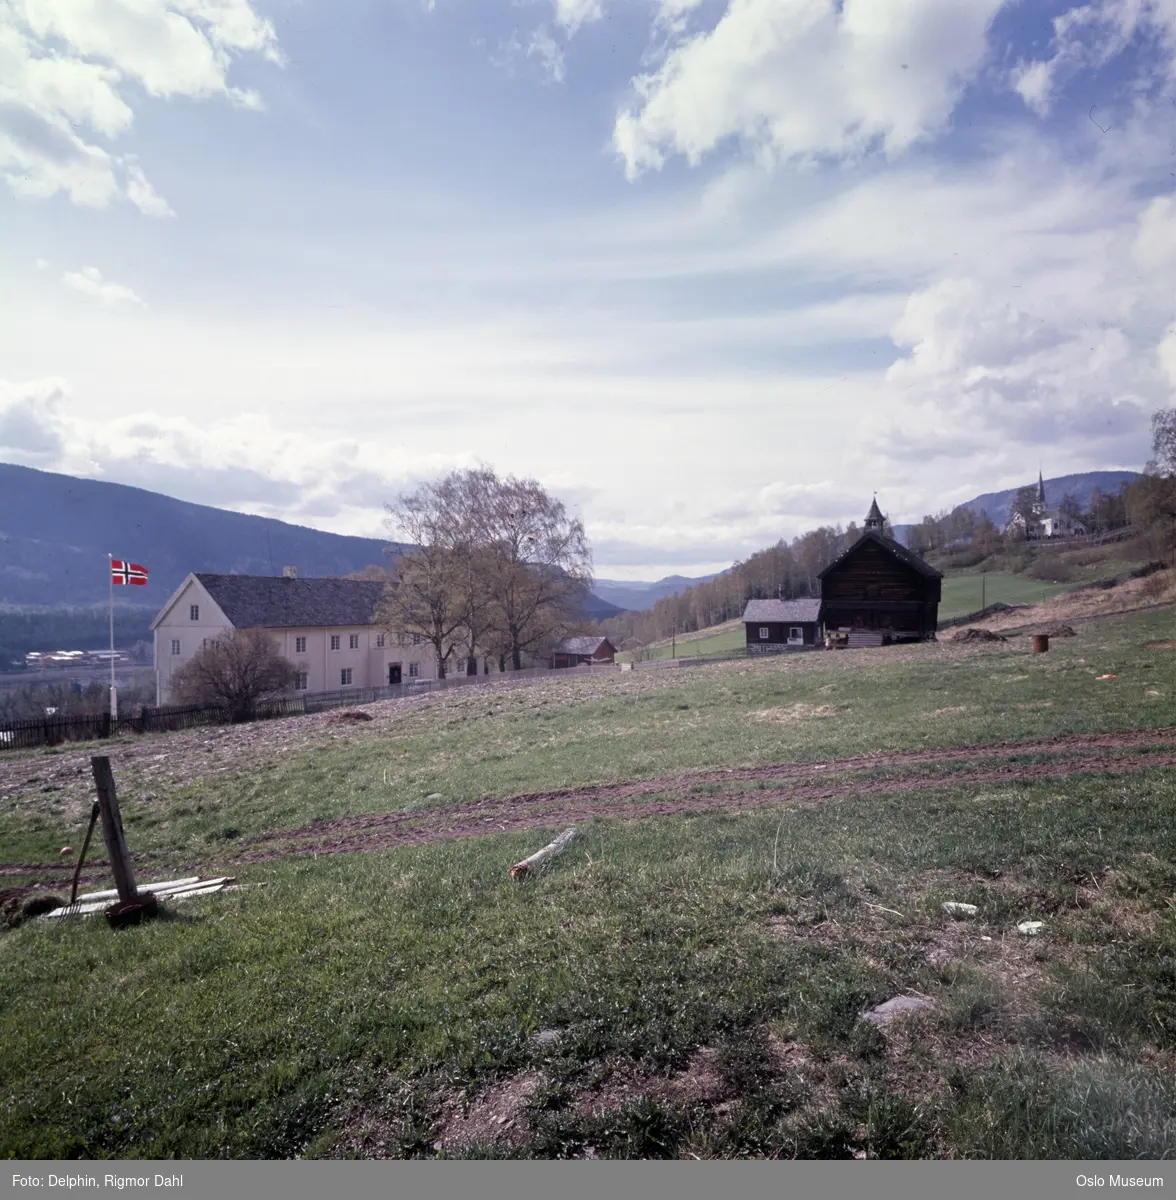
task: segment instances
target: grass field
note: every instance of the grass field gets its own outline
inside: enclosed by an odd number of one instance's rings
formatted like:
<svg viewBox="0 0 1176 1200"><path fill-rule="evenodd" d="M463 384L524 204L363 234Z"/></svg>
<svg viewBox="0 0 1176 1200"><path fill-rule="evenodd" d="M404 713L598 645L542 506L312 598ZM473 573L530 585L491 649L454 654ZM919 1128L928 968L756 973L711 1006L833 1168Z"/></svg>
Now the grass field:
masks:
<svg viewBox="0 0 1176 1200"><path fill-rule="evenodd" d="M1003 572L988 572L983 577L975 572L944 576L942 583L942 596L939 608L939 619L945 620L978 611L984 606L999 602L1012 605L1035 604L1066 590L1075 585L1048 583L1026 576Z"/></svg>
<svg viewBox="0 0 1176 1200"><path fill-rule="evenodd" d="M708 657L741 652L746 649L746 636L745 625L740 622L730 622L705 630L683 635L675 639L651 643L645 658L652 660L668 659L672 657ZM634 656L630 654L617 654L618 661L632 661Z"/></svg>
<svg viewBox="0 0 1176 1200"><path fill-rule="evenodd" d="M559 680L510 691L458 691L349 729L315 718L138 739L110 750L141 879L227 869L248 889L190 901L153 924L114 934L101 923L28 922L0 936L0 1150L15 1157L385 1155L672 1157L1160 1157L1176 1150L1176 805L1172 617L1166 611L1094 622L1035 657L1021 638L990 646L926 645ZM0 855L11 883L61 879L57 848L77 839L89 802L85 748L0 756ZM530 882L511 883L505 869L571 823L583 840ZM934 1001L927 1015L879 1030L859 1019L865 1008L901 993ZM975 919L953 922L938 907L948 898L978 905ZM1026 917L1046 922L1040 937L1015 932Z"/></svg>

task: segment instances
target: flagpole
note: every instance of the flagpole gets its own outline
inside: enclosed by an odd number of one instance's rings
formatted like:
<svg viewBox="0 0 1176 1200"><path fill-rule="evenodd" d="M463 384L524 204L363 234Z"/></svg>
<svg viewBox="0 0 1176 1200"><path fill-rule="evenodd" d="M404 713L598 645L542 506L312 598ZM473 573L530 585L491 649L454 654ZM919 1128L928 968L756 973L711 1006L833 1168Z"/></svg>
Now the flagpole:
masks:
<svg viewBox="0 0 1176 1200"><path fill-rule="evenodd" d="M108 572L110 601L109 612L110 646L110 710L112 723L117 721L117 693L115 681L114 654L113 588L113 555L107 554L110 561Z"/></svg>

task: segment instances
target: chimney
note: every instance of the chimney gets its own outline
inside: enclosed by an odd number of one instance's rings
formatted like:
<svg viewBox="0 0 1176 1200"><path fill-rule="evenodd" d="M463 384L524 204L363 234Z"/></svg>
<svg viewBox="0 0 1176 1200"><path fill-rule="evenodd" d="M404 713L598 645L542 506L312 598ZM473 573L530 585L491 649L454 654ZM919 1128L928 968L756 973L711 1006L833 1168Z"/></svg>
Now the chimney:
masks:
<svg viewBox="0 0 1176 1200"><path fill-rule="evenodd" d="M297 579L297 568L294 566L283 566L282 573L283 578L293 579Z"/></svg>

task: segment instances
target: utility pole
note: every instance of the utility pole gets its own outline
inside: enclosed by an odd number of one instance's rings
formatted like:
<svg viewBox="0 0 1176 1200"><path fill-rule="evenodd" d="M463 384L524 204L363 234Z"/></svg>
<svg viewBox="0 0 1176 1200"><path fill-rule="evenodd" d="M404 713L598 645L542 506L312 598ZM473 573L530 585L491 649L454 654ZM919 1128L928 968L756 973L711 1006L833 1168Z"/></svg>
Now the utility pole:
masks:
<svg viewBox="0 0 1176 1200"><path fill-rule="evenodd" d="M672 659L676 659L676 621L672 627Z"/></svg>

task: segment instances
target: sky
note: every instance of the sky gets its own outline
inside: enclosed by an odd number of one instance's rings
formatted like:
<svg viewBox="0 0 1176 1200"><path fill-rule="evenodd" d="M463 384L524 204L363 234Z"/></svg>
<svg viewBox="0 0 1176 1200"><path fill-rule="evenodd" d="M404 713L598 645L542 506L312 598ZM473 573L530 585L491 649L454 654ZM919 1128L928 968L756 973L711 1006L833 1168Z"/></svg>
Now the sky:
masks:
<svg viewBox="0 0 1176 1200"><path fill-rule="evenodd" d="M424 480L479 463L540 481L585 523L600 579L705 574L819 524L860 522L873 496L896 524L1038 476L1144 466L1152 412L1173 404L1176 387L1176 0L606 0L0 0L0 460L116 482L342 533L385 536L386 505Z"/></svg>

